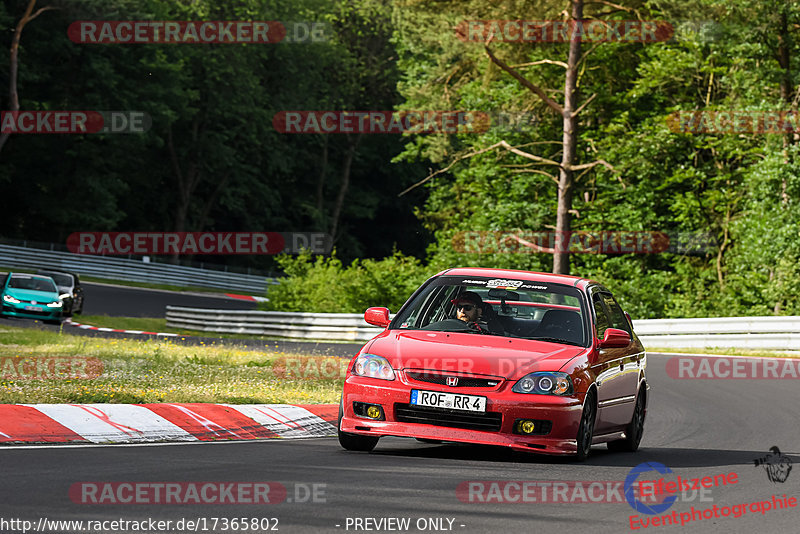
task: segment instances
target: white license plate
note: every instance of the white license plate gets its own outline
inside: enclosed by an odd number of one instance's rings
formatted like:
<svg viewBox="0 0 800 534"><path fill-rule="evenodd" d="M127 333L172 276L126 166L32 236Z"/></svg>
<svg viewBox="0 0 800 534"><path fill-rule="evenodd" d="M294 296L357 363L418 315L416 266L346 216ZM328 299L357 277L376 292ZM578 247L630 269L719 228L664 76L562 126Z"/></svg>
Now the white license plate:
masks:
<svg viewBox="0 0 800 534"><path fill-rule="evenodd" d="M466 411L482 412L486 412L486 397L453 393L438 392L432 391L412 390L411 395L410 404L414 405Z"/></svg>
<svg viewBox="0 0 800 534"><path fill-rule="evenodd" d="M24 306L24 309L28 311L41 311L41 308L37 306Z"/></svg>

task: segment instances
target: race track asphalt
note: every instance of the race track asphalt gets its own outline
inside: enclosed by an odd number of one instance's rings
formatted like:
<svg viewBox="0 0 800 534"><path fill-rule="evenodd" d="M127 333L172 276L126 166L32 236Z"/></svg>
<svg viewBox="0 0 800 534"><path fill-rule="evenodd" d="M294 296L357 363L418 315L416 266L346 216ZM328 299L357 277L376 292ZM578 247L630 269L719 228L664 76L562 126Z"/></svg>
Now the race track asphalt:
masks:
<svg viewBox="0 0 800 534"><path fill-rule="evenodd" d="M598 503L472 502L455 492L460 484L470 481L624 481L633 467L644 462L658 462L672 469L666 480L737 473L737 483L713 489L708 496L686 495L661 515L720 507L769 500L774 496L800 497L800 472L795 468L784 482L770 482L764 467L754 463L776 445L796 464L800 459L796 380L675 380L665 373L666 356L650 354L648 368L651 398L642 447L637 453L609 453L604 446L595 446L588 462L510 452L502 449L446 444L424 444L409 439L383 438L373 453L344 452L335 438L300 440L135 446L41 447L4 447L0 455L4 479L0 489L0 519L140 520L150 518L173 521L203 518L209 533L213 518L278 518L279 532L376 532L374 523L360 522L362 528L354 529L355 518L410 518L410 527L401 532L513 533L518 532L631 532L630 516L638 515L627 502ZM288 499L275 504L82 504L71 501L68 491L73 484L86 481L145 482L279 482L288 490ZM685 525L651 526L646 532L756 532L763 533L796 532L800 517L800 507L695 521ZM313 484L317 484L318 502L301 502ZM433 529L424 518L442 518L444 528ZM218 519L216 532L224 532ZM652 471L646 479L659 478Z"/></svg>
<svg viewBox="0 0 800 534"><path fill-rule="evenodd" d="M256 302L226 297L222 294L214 294L195 292L179 292L97 283L83 283L85 304L83 315L100 315L138 317L164 317L166 305L190 307L225 309L256 309Z"/></svg>

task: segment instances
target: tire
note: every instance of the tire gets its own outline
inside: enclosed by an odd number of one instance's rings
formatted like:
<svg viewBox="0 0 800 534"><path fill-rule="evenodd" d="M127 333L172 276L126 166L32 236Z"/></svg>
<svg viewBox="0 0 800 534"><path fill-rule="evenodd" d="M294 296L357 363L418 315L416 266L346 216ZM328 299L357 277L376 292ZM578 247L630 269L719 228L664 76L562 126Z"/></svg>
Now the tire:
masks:
<svg viewBox="0 0 800 534"><path fill-rule="evenodd" d="M581 462L586 460L589 455L592 443L593 433L596 417L596 406L594 390L590 390L586 397L576 438L577 446L576 460Z"/></svg>
<svg viewBox="0 0 800 534"><path fill-rule="evenodd" d="M635 407L631 422L626 426L626 439L613 441L607 444L609 450L616 452L637 452L643 435L645 416L645 395L643 387L638 393Z"/></svg>
<svg viewBox="0 0 800 534"><path fill-rule="evenodd" d="M44 320L43 322L46 324L55 325L59 325L59 327L62 323L62 321L60 320Z"/></svg>
<svg viewBox="0 0 800 534"><path fill-rule="evenodd" d="M343 403L340 403L337 426L339 443L345 449L351 451L371 452L378 443L379 437L369 436L365 436L347 433L341 431L341 421L343 417Z"/></svg>

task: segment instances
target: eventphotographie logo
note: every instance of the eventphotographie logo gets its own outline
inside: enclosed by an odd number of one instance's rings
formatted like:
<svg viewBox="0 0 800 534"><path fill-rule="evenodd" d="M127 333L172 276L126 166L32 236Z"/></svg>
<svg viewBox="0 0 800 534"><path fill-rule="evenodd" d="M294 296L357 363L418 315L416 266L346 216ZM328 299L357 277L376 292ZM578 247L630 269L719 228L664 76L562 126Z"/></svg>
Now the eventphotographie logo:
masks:
<svg viewBox="0 0 800 534"><path fill-rule="evenodd" d="M777 446L772 446L768 454L754 460L755 466L764 468L770 481L774 483L778 482L783 483L787 480L792 468L792 462L790 458L782 453Z"/></svg>

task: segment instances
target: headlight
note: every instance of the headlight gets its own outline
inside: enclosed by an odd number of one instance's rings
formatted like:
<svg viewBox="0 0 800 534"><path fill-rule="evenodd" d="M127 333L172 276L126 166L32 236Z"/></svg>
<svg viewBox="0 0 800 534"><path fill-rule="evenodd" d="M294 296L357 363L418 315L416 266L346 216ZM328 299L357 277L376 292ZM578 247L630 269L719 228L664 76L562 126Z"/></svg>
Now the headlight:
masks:
<svg viewBox="0 0 800 534"><path fill-rule="evenodd" d="M52 302L47 304L46 306L49 307L53 308L62 307L63 303L59 301L55 302Z"/></svg>
<svg viewBox="0 0 800 534"><path fill-rule="evenodd" d="M10 303L20 303L21 301L9 295L3 295L3 300Z"/></svg>
<svg viewBox="0 0 800 534"><path fill-rule="evenodd" d="M395 375L393 370L387 359L381 356L369 354L363 354L357 358L353 370L353 374L360 376L389 380L395 380Z"/></svg>
<svg viewBox="0 0 800 534"><path fill-rule="evenodd" d="M63 299L70 298L72 295L69 293L64 293L59 295L59 299Z"/></svg>
<svg viewBox="0 0 800 534"><path fill-rule="evenodd" d="M562 372L535 372L527 375L522 378L512 387L512 391L517 393L534 394L563 395L570 395L574 392L570 376Z"/></svg>

